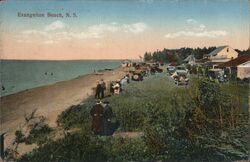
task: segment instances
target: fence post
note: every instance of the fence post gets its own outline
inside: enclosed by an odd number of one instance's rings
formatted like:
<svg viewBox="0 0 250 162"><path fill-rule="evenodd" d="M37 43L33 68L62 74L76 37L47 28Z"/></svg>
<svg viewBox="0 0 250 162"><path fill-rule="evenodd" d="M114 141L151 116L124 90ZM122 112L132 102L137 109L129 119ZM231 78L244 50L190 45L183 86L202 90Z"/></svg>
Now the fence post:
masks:
<svg viewBox="0 0 250 162"><path fill-rule="evenodd" d="M0 132L0 155L2 160L4 160L4 135L7 133Z"/></svg>

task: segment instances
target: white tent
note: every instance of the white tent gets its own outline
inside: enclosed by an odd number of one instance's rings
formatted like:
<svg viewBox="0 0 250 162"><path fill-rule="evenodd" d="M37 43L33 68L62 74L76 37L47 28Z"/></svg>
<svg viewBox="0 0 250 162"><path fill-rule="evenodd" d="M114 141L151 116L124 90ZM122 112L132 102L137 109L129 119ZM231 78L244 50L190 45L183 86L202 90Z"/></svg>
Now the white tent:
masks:
<svg viewBox="0 0 250 162"><path fill-rule="evenodd" d="M193 54L191 55L189 55L186 59L185 57L184 62L186 62L191 65L194 65L196 62L196 60Z"/></svg>
<svg viewBox="0 0 250 162"><path fill-rule="evenodd" d="M237 77L241 79L248 78L250 78L250 61L248 61L244 63L237 66Z"/></svg>

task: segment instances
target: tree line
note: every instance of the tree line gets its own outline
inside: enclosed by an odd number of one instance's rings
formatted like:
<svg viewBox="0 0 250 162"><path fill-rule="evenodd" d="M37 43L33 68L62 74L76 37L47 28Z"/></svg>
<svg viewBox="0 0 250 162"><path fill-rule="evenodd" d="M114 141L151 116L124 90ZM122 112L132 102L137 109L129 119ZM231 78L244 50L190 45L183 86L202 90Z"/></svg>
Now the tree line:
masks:
<svg viewBox="0 0 250 162"><path fill-rule="evenodd" d="M163 50L159 50L152 52L145 52L144 57L144 61L156 61L168 63L171 62L176 62L180 63L181 62L187 57L192 54L197 59L202 59L205 54L208 54L217 48L214 46L210 46L212 47L194 48L188 48L184 47L179 49L168 49L164 48ZM249 47L247 50L243 50L235 49L239 54L239 56L249 54Z"/></svg>

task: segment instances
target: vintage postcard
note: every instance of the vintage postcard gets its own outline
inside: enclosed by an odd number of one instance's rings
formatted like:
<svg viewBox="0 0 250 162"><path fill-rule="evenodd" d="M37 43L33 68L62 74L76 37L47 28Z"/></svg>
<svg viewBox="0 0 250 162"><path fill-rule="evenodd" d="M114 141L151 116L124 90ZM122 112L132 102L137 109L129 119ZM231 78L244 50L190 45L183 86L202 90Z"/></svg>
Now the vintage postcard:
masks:
<svg viewBox="0 0 250 162"><path fill-rule="evenodd" d="M250 100L249 82L250 78L249 27L249 0L244 0L0 0L0 7L0 117L0 145L1 161L40 162L133 162L231 162L248 161L250 144L249 121Z"/></svg>

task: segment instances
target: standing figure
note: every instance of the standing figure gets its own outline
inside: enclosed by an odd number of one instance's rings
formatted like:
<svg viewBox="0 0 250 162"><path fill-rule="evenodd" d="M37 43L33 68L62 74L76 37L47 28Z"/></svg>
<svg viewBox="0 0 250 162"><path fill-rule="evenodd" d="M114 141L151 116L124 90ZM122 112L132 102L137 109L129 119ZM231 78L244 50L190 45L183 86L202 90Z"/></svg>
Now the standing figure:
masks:
<svg viewBox="0 0 250 162"><path fill-rule="evenodd" d="M106 84L102 78L101 81L101 98L104 98L105 94L104 96L106 88Z"/></svg>
<svg viewBox="0 0 250 162"><path fill-rule="evenodd" d="M110 84L110 92L112 96L114 93L114 87L113 89L114 83L112 81Z"/></svg>
<svg viewBox="0 0 250 162"><path fill-rule="evenodd" d="M102 135L106 135L108 136L113 134L113 132L111 120L113 115L112 108L110 106L108 101L104 102L104 123L103 121L104 127L104 134Z"/></svg>
<svg viewBox="0 0 250 162"><path fill-rule="evenodd" d="M126 75L127 82L129 85L130 81L130 77L129 74Z"/></svg>
<svg viewBox="0 0 250 162"><path fill-rule="evenodd" d="M102 89L102 87L99 81L97 83L95 97L96 99L100 99L101 98L101 94L100 96Z"/></svg>
<svg viewBox="0 0 250 162"><path fill-rule="evenodd" d="M91 110L90 113L90 114L92 117L92 131L93 131L95 135L102 135L103 133L103 125L104 113L104 109L102 105L100 100L98 100Z"/></svg>
<svg viewBox="0 0 250 162"><path fill-rule="evenodd" d="M117 94L117 96L120 92L120 86L119 82L117 82L113 85L114 93L115 94Z"/></svg>
<svg viewBox="0 0 250 162"><path fill-rule="evenodd" d="M121 88L123 88L128 84L128 80L127 82L128 79L127 76L124 76L121 80L120 82Z"/></svg>

